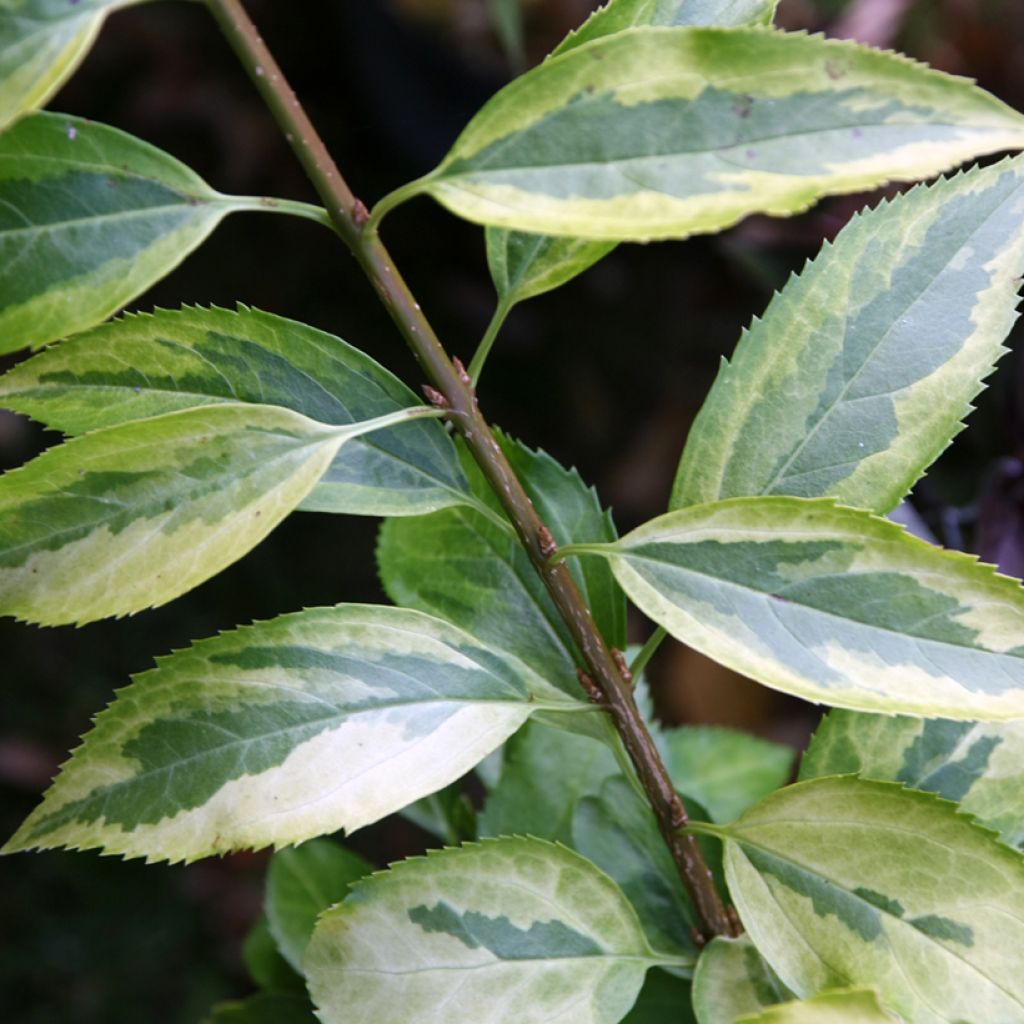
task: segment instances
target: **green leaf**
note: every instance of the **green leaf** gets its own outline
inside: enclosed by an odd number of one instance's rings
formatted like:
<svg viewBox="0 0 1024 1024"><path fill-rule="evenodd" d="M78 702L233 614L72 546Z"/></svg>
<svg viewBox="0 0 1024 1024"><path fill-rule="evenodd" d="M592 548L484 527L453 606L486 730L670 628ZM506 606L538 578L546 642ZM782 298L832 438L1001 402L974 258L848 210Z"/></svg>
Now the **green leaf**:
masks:
<svg viewBox="0 0 1024 1024"><path fill-rule="evenodd" d="M1024 717L1024 594L1019 583L966 555L934 548L889 521L823 500L763 497L737 499L675 511L650 521L612 545L578 545L576 551L609 557L619 582L637 606L679 640L763 684L807 699L837 706L963 719Z"/></svg>
<svg viewBox="0 0 1024 1024"><path fill-rule="evenodd" d="M242 957L251 978L261 989L277 992L303 992L305 987L302 977L284 958L271 934L266 916L261 914L246 936L242 948Z"/></svg>
<svg viewBox="0 0 1024 1024"><path fill-rule="evenodd" d="M599 792L603 780L619 773L619 764L612 750L605 744L591 737L568 732L532 720L507 742L501 777L496 787L490 793L479 818L479 835L496 836L504 834L526 834L571 845L573 832L573 813L581 797Z"/></svg>
<svg viewBox="0 0 1024 1024"><path fill-rule="evenodd" d="M306 977L323 1024L447 1024L452 1021L472 1021L476 1024L514 1020L519 1024L572 1020L574 1024L614 1024L626 1014L640 990L646 969L666 961L650 951L634 912L618 887L588 861L563 847L528 838L502 838L405 861L357 885L346 901L321 917L305 958Z"/></svg>
<svg viewBox="0 0 1024 1024"><path fill-rule="evenodd" d="M763 959L747 935L733 939L718 935L702 951L693 977L693 1003L698 1024L733 1024L740 1016L756 1014L765 1008L790 999L792 995Z"/></svg>
<svg viewBox="0 0 1024 1024"><path fill-rule="evenodd" d="M610 777L601 785L600 796L586 796L579 801L572 820L573 846L616 881L635 909L645 933L654 948L694 959L698 951L693 939L695 917L672 858L649 807L623 777Z"/></svg>
<svg viewBox="0 0 1024 1024"><path fill-rule="evenodd" d="M228 213L246 209L274 209L268 201L223 196L173 157L119 130L86 120L58 114L42 113L25 117L0 138L0 353L41 345L95 325L153 285L198 247Z"/></svg>
<svg viewBox="0 0 1024 1024"><path fill-rule="evenodd" d="M106 17L112 11L140 0L1 0L0 5L0 131L25 112L44 105L73 73L91 47Z"/></svg>
<svg viewBox="0 0 1024 1024"><path fill-rule="evenodd" d="M648 972L642 989L632 1009L623 1020L623 1024L695 1024L691 1009L690 983L665 970L654 968Z"/></svg>
<svg viewBox="0 0 1024 1024"><path fill-rule="evenodd" d="M236 310L189 308L128 316L95 328L23 362L0 379L0 405L31 416L51 428L74 434L197 406L235 402L284 406L325 424L343 425L384 415L422 402L388 370L340 339L300 323L241 306ZM472 500L451 441L440 423L422 419L355 439L343 446L320 481L299 507L306 510L388 516L423 513Z"/></svg>
<svg viewBox="0 0 1024 1024"><path fill-rule="evenodd" d="M204 1024L317 1024L312 1008L307 997L277 992L267 992L255 995L243 1000L221 1003L214 1007Z"/></svg>
<svg viewBox="0 0 1024 1024"><path fill-rule="evenodd" d="M940 799L895 785L846 776L805 782L774 793L731 826L711 828L725 839L728 886L752 941L790 989L805 998L829 987L872 986L885 1004L914 1024L953 1024L965 1021L997 1021L1008 1024L1024 1021L1024 973L1020 969L1020 951L1024 942L1024 858Z"/></svg>
<svg viewBox="0 0 1024 1024"><path fill-rule="evenodd" d="M118 696L68 762L42 802L5 847L5 852L63 846L177 861L245 848L287 845L344 828L351 832L458 778L515 731L533 711L551 706L547 685L519 661L484 645L447 623L405 609L352 605L306 610L207 639L163 659Z"/></svg>
<svg viewBox="0 0 1024 1024"><path fill-rule="evenodd" d="M652 26L666 27L677 26L731 28L771 24L779 0L611 0L594 12L580 28L570 33L553 53L558 55L599 38L637 27Z"/></svg>
<svg viewBox="0 0 1024 1024"><path fill-rule="evenodd" d="M459 216L478 222L523 231L617 241L679 237L721 229L752 213L788 214L803 210L823 195L857 191L887 181L927 177L976 155L1024 146L1024 117L969 82L943 75L899 56L849 42L750 28L636 28L600 39L550 60L510 84L485 105L434 172L391 195L376 210L377 217L414 194L428 193Z"/></svg>
<svg viewBox="0 0 1024 1024"><path fill-rule="evenodd" d="M1024 844L1024 722L957 722L940 719L926 720L904 716L883 716L836 710L825 717L801 763L800 779L856 772L866 778L901 782L914 789L929 791L956 802L983 825L999 832L1007 843L1017 846Z"/></svg>
<svg viewBox="0 0 1024 1024"><path fill-rule="evenodd" d="M679 791L701 803L716 823L731 821L759 799L790 780L795 754L791 748L730 729L711 726L686 726L662 731L658 743L674 785Z"/></svg>
<svg viewBox="0 0 1024 1024"><path fill-rule="evenodd" d="M346 439L427 411L425 407L347 426L325 426L287 410L269 406L226 404L187 410L107 428L56 446L20 469L0 476L0 612L45 625L88 622L166 603L229 566L261 541L311 491Z"/></svg>
<svg viewBox="0 0 1024 1024"><path fill-rule="evenodd" d="M295 970L301 971L301 961L318 916L321 912L347 895L351 883L372 872L372 866L360 856L329 840L315 839L296 847L281 849L273 855L268 868L265 895L265 911L270 932L283 956Z"/></svg>
<svg viewBox="0 0 1024 1024"><path fill-rule="evenodd" d="M598 242L568 237L554 237L489 227L485 233L489 270L499 297L499 308L506 311L519 302L555 289L582 273L614 249L617 242Z"/></svg>
<svg viewBox="0 0 1024 1024"><path fill-rule="evenodd" d="M735 1024L899 1024L898 1018L882 1006L874 990L861 988L848 988L824 991L807 1000L795 1001L769 1008L759 1013L737 1019Z"/></svg>
<svg viewBox="0 0 1024 1024"><path fill-rule="evenodd" d="M883 512L894 507L963 425L961 421L1005 348L1002 344L1014 322L1021 273L1024 268L1024 158L1020 157L909 192L854 219L800 276L793 278L741 340L731 365L725 362L689 437L672 493L671 507L757 494L788 494L805 497L834 496L841 503Z"/></svg>
<svg viewBox="0 0 1024 1024"><path fill-rule="evenodd" d="M580 693L575 673L577 658L572 637L518 540L474 509L452 507L429 516L386 521L380 533L377 554L382 581L389 596L398 605L413 607L452 621L482 640L516 655L558 687L576 696ZM604 540L614 539L614 527L593 491L585 486L576 471L565 470L547 455L506 438L498 439L542 518L559 544L585 537ZM625 601L607 566L596 564L573 567L573 573L607 641L614 646L625 647ZM461 442L457 445L473 494L497 512L501 506Z"/></svg>

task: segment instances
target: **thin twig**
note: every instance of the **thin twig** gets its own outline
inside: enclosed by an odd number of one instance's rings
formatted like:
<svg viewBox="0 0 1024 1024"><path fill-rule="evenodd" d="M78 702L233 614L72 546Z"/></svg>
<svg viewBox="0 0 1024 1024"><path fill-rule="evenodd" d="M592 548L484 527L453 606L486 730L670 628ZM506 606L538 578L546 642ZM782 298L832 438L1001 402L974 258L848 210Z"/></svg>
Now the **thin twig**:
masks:
<svg viewBox="0 0 1024 1024"><path fill-rule="evenodd" d="M705 936L735 933L735 928L716 890L711 873L693 836L680 830L687 824L670 778L613 655L599 632L589 609L564 562L549 564L550 536L478 408L474 390L447 355L373 228L366 207L353 195L239 0L206 0L211 11L288 140L325 205L335 227L361 265L428 378L430 387L446 399L449 415L498 498L580 650L587 667L587 673L602 694L637 773L683 881L690 894Z"/></svg>

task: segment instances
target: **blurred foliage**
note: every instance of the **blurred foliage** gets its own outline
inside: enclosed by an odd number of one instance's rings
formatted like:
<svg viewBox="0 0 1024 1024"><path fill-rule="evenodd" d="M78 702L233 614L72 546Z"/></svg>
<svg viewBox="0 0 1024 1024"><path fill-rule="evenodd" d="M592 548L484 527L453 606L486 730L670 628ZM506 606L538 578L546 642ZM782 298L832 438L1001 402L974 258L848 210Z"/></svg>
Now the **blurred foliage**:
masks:
<svg viewBox="0 0 1024 1024"><path fill-rule="evenodd" d="M481 400L493 420L514 435L581 469L626 529L662 511L686 431L724 355L777 287L871 196L836 198L791 221L751 218L723 236L655 246L625 246L570 285L514 310L490 360ZM4 909L0 919L0 1019L35 1024L174 1024L201 1020L210 1002L251 991L242 960L242 940L260 912L264 855L241 855L184 867L152 866L81 854L51 853L0 860ZM373 561L375 521L299 513L239 564L172 605L127 620L74 629L37 630L0 620L4 714L0 731L0 827L9 835L112 691L160 654L233 625L311 605L383 600ZM323 4L301 21L287 5L249 0L247 5L358 193L370 201L432 167L474 111L511 75L506 46L491 20L491 0L391 0ZM289 152L200 5L157 5L115 14L82 70L51 106L112 123L171 151L224 191L313 198ZM140 302L139 306L245 302L337 332L417 385L416 367L352 263L328 233L306 222L248 216L230 219L208 244ZM1015 354L1005 359L962 436L918 488L914 502L939 540L979 552L1015 574L1024 571L1024 366L1018 334ZM1024 5L1018 0L782 0L781 24L854 36L906 51L947 71L969 74L1009 103L1024 110ZM422 201L388 219L387 240L442 337L467 360L493 311L481 232ZM816 712L734 676L679 646L666 646L650 668L660 708L668 718L734 724L774 738L803 743ZM588 13L588 0L524 0L521 7L525 60L534 64ZM423 848L425 834L398 820L360 832L353 845L377 865ZM55 438L0 412L0 468L15 466ZM643 639L649 627L637 618L632 639Z"/></svg>

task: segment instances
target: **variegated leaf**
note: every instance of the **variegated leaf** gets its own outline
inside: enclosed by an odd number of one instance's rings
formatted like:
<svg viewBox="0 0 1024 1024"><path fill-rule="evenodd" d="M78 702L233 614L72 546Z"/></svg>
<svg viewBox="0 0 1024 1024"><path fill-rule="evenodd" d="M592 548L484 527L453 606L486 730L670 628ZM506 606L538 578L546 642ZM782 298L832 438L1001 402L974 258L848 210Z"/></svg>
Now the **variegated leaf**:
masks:
<svg viewBox="0 0 1024 1024"><path fill-rule="evenodd" d="M476 1024L568 1022L575 1024L614 1024L625 1016L641 988L646 968L667 961L650 950L633 910L617 886L587 860L564 848L534 838L502 838L405 861L355 886L350 897L320 918L304 962L310 990L323 1024L447 1024L451 1021L472 1021Z"/></svg>
<svg viewBox="0 0 1024 1024"><path fill-rule="evenodd" d="M333 841L322 839L313 839L298 846L278 850L272 857L267 871L265 893L265 911L270 932L283 956L296 971L301 971L302 958L320 913L346 896L351 883L372 872L372 866L360 856Z"/></svg>
<svg viewBox="0 0 1024 1024"><path fill-rule="evenodd" d="M899 1019L882 1005L873 989L865 988L844 988L826 990L806 1000L794 1001L772 1007L758 1013L736 1019L735 1024L899 1024Z"/></svg>
<svg viewBox="0 0 1024 1024"><path fill-rule="evenodd" d="M763 1009L791 999L792 994L763 959L747 935L735 939L717 935L702 951L695 970L693 982L693 1003L698 1024L733 1024L740 1017L757 1014Z"/></svg>
<svg viewBox="0 0 1024 1024"><path fill-rule="evenodd" d="M229 212L247 209L305 210L305 214L320 217L312 207L225 196L213 190L191 170L167 154L112 127L64 115L41 112L24 118L0 137L0 353L44 344L97 324L161 278L197 247Z"/></svg>
<svg viewBox="0 0 1024 1024"><path fill-rule="evenodd" d="M769 25L773 19L778 0L609 0L606 4L591 15L580 28L569 34L553 53L557 55L596 39L633 28L647 26L702 26L728 28L762 25Z"/></svg>
<svg viewBox="0 0 1024 1024"><path fill-rule="evenodd" d="M1002 576L968 556L935 548L886 520L823 500L762 496L688 508L656 518L611 545L577 545L576 551L607 556L619 581L637 606L676 637L720 662L771 687L811 700L843 707L965 719L1006 719L1024 716L1024 593L1018 581Z"/></svg>
<svg viewBox="0 0 1024 1024"><path fill-rule="evenodd" d="M1013 324L1024 257L1024 158L1020 157L912 191L855 218L801 275L792 279L742 339L731 364L725 363L688 439L671 498L672 507L756 494L790 494L805 497L833 496L845 504L883 512L893 508L962 426L961 421L1004 349L1002 344Z"/></svg>
<svg viewBox="0 0 1024 1024"><path fill-rule="evenodd" d="M767 741L740 731L715 726L685 726L661 731L659 746L675 787L681 792L701 803L715 822L730 822L757 800L790 780L795 754L791 747Z"/></svg>
<svg viewBox="0 0 1024 1024"><path fill-rule="evenodd" d="M0 130L26 112L42 106L72 74L90 48L107 16L111 11L137 3L141 0L0 0Z"/></svg>
<svg viewBox="0 0 1024 1024"><path fill-rule="evenodd" d="M1013 1023L1024 1021L1024 980L1020 952L1024 942L1024 858L938 798L895 785L846 776L808 781L774 793L729 827L699 826L725 838L728 885L751 940L788 987L804 999L829 987L872 986L885 1005L915 1024L961 1024L965 1021Z"/></svg>
<svg viewBox="0 0 1024 1024"><path fill-rule="evenodd" d="M648 940L658 950L695 958L698 951L693 939L696 920L691 904L650 807L620 774L606 778L597 795L586 795L579 800L572 818L572 845L618 883L636 911Z"/></svg>
<svg viewBox="0 0 1024 1024"><path fill-rule="evenodd" d="M1024 845L1024 722L957 722L940 719L926 720L904 716L883 716L834 709L822 722L801 764L800 779L856 772L866 778L901 782L913 788L932 792L960 804L962 810L975 816L980 823L999 832L1008 844Z"/></svg>
<svg viewBox="0 0 1024 1024"><path fill-rule="evenodd" d="M154 670L143 674L104 712L37 808L5 847L5 852L64 846L178 861L244 848L286 845L341 829L353 831L460 777L522 725L533 711L553 705L547 685L518 660L486 647L448 623L406 609L355 605L307 610L210 638L160 660ZM566 698L555 698L558 707L570 707Z"/></svg>
<svg viewBox="0 0 1024 1024"><path fill-rule="evenodd" d="M346 439L430 411L423 406L356 424L329 427L280 407L227 404L192 409L106 428L54 447L24 467L0 476L0 613L47 625L79 623L136 612L169 601L211 577L254 547L311 491Z"/></svg>
<svg viewBox="0 0 1024 1024"><path fill-rule="evenodd" d="M489 227L486 231L488 265L499 297L499 316L503 316L515 304L554 289L574 278L604 257L615 247L616 242L595 241L579 238L545 236ZM607 5L594 13L580 29L571 33L554 52L556 56L583 43L633 27L675 25L731 27L770 23L777 0L612 0Z"/></svg>
<svg viewBox="0 0 1024 1024"><path fill-rule="evenodd" d="M511 229L605 240L642 240L677 237L721 229L754 212L787 214L802 210L825 194L851 192L887 181L926 177L979 154L1024 146L1024 117L969 82L936 72L901 57L852 43L751 28L636 28L600 39L550 60L503 88L474 118L437 169L382 202L377 217L414 194L428 193L462 218Z"/></svg>
<svg viewBox="0 0 1024 1024"><path fill-rule="evenodd" d="M236 310L189 308L128 316L95 328L23 362L0 379L0 406L27 414L51 428L75 434L192 407L232 402L284 406L325 424L342 425L377 417L422 403L394 374L340 339L300 323L241 306ZM438 422L408 422L358 438L342 447L319 482L299 506L305 510L375 515L414 515L473 500L450 439Z"/></svg>
<svg viewBox="0 0 1024 1024"><path fill-rule="evenodd" d="M577 655L572 637L518 540L473 508L451 508L429 516L386 521L380 533L377 554L382 583L395 604L412 607L446 618L480 638L517 655L556 685L573 694L581 693L576 678ZM576 471L567 471L543 452L535 452L516 442L501 437L502 448L559 544L583 537L613 539L614 527L593 491L585 486ZM606 565L596 574L594 564L573 567L574 575L608 643L625 647L625 598ZM458 447L473 494L499 514L500 505L462 444Z"/></svg>

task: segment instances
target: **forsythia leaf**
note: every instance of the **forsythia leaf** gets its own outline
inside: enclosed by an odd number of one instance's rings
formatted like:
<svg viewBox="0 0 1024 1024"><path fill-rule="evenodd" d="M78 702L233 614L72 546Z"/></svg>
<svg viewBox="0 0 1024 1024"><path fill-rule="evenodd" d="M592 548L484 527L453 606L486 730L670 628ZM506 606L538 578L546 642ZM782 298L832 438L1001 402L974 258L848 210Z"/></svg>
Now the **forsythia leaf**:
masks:
<svg viewBox="0 0 1024 1024"><path fill-rule="evenodd" d="M1006 842L1018 846L1024 843L1024 722L987 723L876 715L835 709L821 723L801 764L800 779L856 772L866 778L901 782L909 787L932 792L960 804L962 810L976 817L981 824L1000 832Z"/></svg>
<svg viewBox="0 0 1024 1024"><path fill-rule="evenodd" d="M0 131L25 112L43 105L71 75L89 50L108 13L141 0L0 0Z"/></svg>
<svg viewBox="0 0 1024 1024"><path fill-rule="evenodd" d="M1024 147L1024 117L969 82L944 75L900 57L853 43L752 28L637 28L602 38L545 62L501 90L472 120L437 169L383 201L377 216L412 195L426 192L463 218L499 227L612 241L675 238L721 229L752 213L789 214L805 209L822 195L857 191L890 180L921 179L979 154Z"/></svg>
<svg viewBox="0 0 1024 1024"><path fill-rule="evenodd" d="M957 812L954 804L891 784L841 776L804 782L774 793L729 827L698 826L725 839L728 885L749 937L789 988L805 999L827 987L872 986L886 1005L914 1024L956 1024L967 1020L1016 1024L1024 1020L1024 981L1020 951L1024 942L1024 857Z"/></svg>
<svg viewBox="0 0 1024 1024"><path fill-rule="evenodd" d="M609 557L618 581L641 609L681 641L768 686L812 700L844 707L963 719L1024 717L1024 591L1018 583L965 555L933 547L886 520L826 501L762 496L688 508L656 518L611 545L577 545L575 550Z"/></svg>
<svg viewBox="0 0 1024 1024"><path fill-rule="evenodd" d="M760 955L747 935L735 939L717 936L702 951L695 970L693 984L693 1001L698 1024L733 1024L741 1016L755 1014L765 1008L790 999L792 995Z"/></svg>
<svg viewBox="0 0 1024 1024"><path fill-rule="evenodd" d="M898 1018L881 1005L874 990L863 988L844 988L824 991L808 999L781 1004L752 1015L737 1018L734 1024L899 1024Z"/></svg>
<svg viewBox="0 0 1024 1024"><path fill-rule="evenodd" d="M651 953L633 910L617 886L588 861L565 848L532 838L502 838L404 861L356 886L349 898L321 917L304 960L309 987L323 1024L446 1024L451 1021L491 1024L512 1020L525 1024L570 1020L575 1024L614 1024L625 1016L641 987L647 967L673 960Z"/></svg>
<svg viewBox="0 0 1024 1024"><path fill-rule="evenodd" d="M351 832L460 777L522 725L533 711L552 706L543 681L515 659L490 649L451 625L406 609L354 605L303 611L210 638L160 660L157 668L139 676L100 717L35 811L6 846L4 852L65 846L178 861L244 848L290 844L343 828Z"/></svg>
<svg viewBox="0 0 1024 1024"><path fill-rule="evenodd" d="M731 364L725 363L688 437L669 507L757 494L789 494L804 497L834 496L841 503L883 512L893 508L962 426L971 402L1005 349L1002 344L1013 325L1024 258L1024 156L913 190L854 218L805 270L786 285L742 339Z"/></svg>
<svg viewBox="0 0 1024 1024"><path fill-rule="evenodd" d="M241 306L236 311L196 308L131 315L95 328L23 362L0 379L0 405L31 416L52 429L75 434L196 406L236 402L284 406L325 424L342 425L381 416L422 402L389 371L340 339L300 323ZM375 515L420 515L446 506L473 502L450 438L439 423L421 419L354 439L340 449L327 471L300 507L307 510Z"/></svg>

